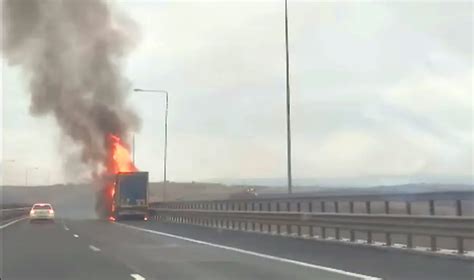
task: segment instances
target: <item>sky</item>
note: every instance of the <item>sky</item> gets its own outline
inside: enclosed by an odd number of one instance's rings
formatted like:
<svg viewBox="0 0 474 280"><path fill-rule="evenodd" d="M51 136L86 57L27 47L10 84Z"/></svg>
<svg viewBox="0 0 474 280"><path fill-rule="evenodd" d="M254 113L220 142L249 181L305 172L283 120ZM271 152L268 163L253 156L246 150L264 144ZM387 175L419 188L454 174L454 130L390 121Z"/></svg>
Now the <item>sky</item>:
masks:
<svg viewBox="0 0 474 280"><path fill-rule="evenodd" d="M293 176L297 181L308 177L313 184L356 178L367 184L410 182L438 182L472 183L474 155L473 72L473 4L469 1L397 1L393 2L303 1L288 0L293 157ZM153 181L163 180L164 95L132 92L133 88L159 89L169 91L168 179L172 181L229 181L239 179L282 178L286 177L286 157L284 7L283 1L118 1L114 7L135 20L140 32L136 47L123 63L123 70L130 83L129 105L142 117L141 131L136 136L136 164L142 170L149 171ZM4 184L25 184L27 172L29 184L72 182L80 179L64 172L65 161L64 152L76 149L63 141L52 117L34 118L29 115L28 80L19 68L9 66L2 59L2 172Z"/></svg>

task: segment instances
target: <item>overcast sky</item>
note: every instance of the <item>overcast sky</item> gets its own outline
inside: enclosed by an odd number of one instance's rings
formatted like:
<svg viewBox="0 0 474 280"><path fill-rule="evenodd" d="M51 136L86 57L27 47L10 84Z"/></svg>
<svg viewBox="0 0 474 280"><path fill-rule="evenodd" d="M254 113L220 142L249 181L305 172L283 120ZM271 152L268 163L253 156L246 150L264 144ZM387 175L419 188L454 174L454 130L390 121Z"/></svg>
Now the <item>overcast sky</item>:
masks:
<svg viewBox="0 0 474 280"><path fill-rule="evenodd" d="M421 177L436 180L446 178L467 183L472 182L473 166L473 5L471 1L458 2L404 1L388 3L334 1L289 1L289 16L294 178L330 178L365 178L369 185L374 177L398 177L414 181ZM170 95L168 178L174 181L194 181L218 178L281 178L286 176L284 1L170 1L120 1L117 7L136 21L141 33L141 40L124 65L124 70L133 87L169 90ZM52 183L66 180L63 170L64 161L59 148L61 144L59 132L51 118L34 118L29 115L28 81L19 69L7 66L2 60L3 132L3 166L4 183L24 184L25 167L40 167L29 171L33 184ZM150 171L152 180L162 180L164 96L157 94L131 93L129 101L143 119L141 132L136 136L136 159L139 169Z"/></svg>

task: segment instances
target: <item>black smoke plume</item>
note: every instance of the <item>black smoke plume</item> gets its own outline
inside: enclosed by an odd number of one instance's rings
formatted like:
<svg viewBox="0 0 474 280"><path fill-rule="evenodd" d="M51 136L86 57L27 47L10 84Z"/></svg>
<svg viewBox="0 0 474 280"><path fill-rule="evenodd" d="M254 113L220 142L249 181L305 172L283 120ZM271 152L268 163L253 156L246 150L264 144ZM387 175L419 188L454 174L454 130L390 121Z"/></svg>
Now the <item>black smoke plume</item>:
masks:
<svg viewBox="0 0 474 280"><path fill-rule="evenodd" d="M4 0L2 10L3 35L2 40L2 54L9 65L20 66L28 83L31 96L30 112L35 116L53 115L63 134L69 138L79 147L79 160L89 168L91 176L101 173L107 160L107 136L110 132L124 139L132 132L139 129L140 121L136 114L126 106L126 98L129 91L129 84L121 72L121 62L134 45L137 37L137 31L133 22L109 6L110 1L102 0Z"/></svg>

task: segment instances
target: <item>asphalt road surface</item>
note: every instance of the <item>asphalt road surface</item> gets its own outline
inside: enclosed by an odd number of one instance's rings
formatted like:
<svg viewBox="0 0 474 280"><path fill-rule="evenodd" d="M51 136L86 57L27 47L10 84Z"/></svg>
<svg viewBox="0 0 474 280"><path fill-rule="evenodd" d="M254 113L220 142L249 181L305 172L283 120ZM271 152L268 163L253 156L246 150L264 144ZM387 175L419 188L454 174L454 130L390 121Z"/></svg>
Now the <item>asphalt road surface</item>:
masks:
<svg viewBox="0 0 474 280"><path fill-rule="evenodd" d="M1 234L2 241L1 278L6 280L25 279L181 279L207 279L275 279L359 279L347 273L338 271L334 272L275 259L224 249L167 236L163 236L104 221L90 220L59 220L55 223L30 223L26 220L21 220L2 229Z"/></svg>
<svg viewBox="0 0 474 280"><path fill-rule="evenodd" d="M209 280L244 279L269 279L273 280L302 279L369 279L373 277L388 279L473 279L473 263L434 257L380 251L369 248L364 248L248 233L218 230L186 225L162 224L153 221L113 223L91 219L59 219L54 223L30 223L26 220L22 220L0 229L1 245L0 275L2 280L29 279L160 279L184 280L195 279Z"/></svg>

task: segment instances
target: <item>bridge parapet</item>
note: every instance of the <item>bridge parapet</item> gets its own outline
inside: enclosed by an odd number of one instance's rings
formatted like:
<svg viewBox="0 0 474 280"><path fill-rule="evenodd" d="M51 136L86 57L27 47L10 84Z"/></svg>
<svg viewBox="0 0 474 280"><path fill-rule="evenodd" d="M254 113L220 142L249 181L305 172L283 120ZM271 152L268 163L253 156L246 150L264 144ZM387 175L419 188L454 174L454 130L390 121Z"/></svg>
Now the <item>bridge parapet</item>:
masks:
<svg viewBox="0 0 474 280"><path fill-rule="evenodd" d="M474 192L439 192L435 193L403 194L338 196L292 196L272 198L261 198L225 200L189 201L151 203L151 214L158 219L171 222L182 223L236 230L244 230L257 232L306 238L313 238L371 245L377 244L388 247L401 247L410 249L425 246L430 252L440 252L440 248L455 250L458 256L466 256L466 251L474 249L474 216L471 208L474 201Z"/></svg>

